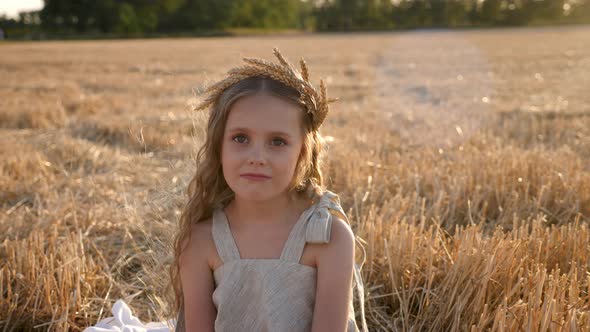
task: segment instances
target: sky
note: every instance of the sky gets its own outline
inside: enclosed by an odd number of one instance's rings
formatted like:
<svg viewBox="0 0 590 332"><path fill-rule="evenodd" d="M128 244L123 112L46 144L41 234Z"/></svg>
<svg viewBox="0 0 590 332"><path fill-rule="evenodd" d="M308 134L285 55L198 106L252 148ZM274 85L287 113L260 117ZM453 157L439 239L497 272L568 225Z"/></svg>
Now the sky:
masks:
<svg viewBox="0 0 590 332"><path fill-rule="evenodd" d="M19 11L34 10L40 10L43 6L43 0L0 0L0 15L4 14L10 17L17 17Z"/></svg>

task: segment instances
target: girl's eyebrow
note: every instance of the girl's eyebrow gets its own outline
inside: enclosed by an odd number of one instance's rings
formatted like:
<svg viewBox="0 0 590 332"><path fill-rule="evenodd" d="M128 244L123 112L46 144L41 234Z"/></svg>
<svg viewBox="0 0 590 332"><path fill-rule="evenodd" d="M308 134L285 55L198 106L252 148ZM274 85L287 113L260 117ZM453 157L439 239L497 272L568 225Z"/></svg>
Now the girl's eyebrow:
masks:
<svg viewBox="0 0 590 332"><path fill-rule="evenodd" d="M229 130L229 132L250 132L251 130L247 128L240 127L236 127ZM291 135L287 133L279 131L274 131L267 133L270 135L275 135L282 136L291 137Z"/></svg>

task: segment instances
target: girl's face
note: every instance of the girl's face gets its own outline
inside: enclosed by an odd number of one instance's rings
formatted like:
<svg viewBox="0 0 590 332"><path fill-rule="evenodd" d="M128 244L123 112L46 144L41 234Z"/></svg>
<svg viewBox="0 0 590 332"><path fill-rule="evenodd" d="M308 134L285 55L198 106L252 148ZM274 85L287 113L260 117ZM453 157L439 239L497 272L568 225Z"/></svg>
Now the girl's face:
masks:
<svg viewBox="0 0 590 332"><path fill-rule="evenodd" d="M223 173L226 182L236 195L244 199L261 201L270 199L285 192L294 175L296 166L303 144L303 133L301 121L302 109L280 98L268 95L251 95L239 99L232 105L226 124L222 144L221 160ZM262 174L263 178L249 177L248 174Z"/></svg>

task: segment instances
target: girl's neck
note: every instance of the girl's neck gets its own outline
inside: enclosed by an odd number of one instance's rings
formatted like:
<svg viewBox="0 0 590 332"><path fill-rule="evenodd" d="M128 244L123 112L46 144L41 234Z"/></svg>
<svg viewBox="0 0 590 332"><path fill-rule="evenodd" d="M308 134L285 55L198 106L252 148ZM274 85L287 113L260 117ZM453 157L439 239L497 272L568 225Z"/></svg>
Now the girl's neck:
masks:
<svg viewBox="0 0 590 332"><path fill-rule="evenodd" d="M295 215L297 216L311 205L302 199L296 197L295 195L291 196L285 193L277 196L269 200L261 201L246 200L237 196L230 202L227 208L231 215L235 216L238 224L263 225L287 223L292 223L292 216ZM287 218L285 212L292 212L287 214Z"/></svg>

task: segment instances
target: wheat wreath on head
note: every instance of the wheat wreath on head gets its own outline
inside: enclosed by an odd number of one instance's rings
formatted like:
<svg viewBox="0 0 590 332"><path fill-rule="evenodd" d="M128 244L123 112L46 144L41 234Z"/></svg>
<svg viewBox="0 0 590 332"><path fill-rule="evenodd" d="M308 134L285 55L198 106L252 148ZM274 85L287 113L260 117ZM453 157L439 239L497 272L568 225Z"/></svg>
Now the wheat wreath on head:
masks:
<svg viewBox="0 0 590 332"><path fill-rule="evenodd" d="M320 92L309 82L309 72L305 61L302 57L300 61L301 72L298 72L282 55L276 47L273 50L274 54L278 59L280 64L272 63L262 59L242 58L248 65L239 66L228 70L226 78L207 87L204 93L209 94L207 98L195 108L195 111L202 110L215 103L223 92L226 89L240 81L249 77L258 76L265 76L279 81L295 89L300 92L300 99L306 106L306 111L311 114L314 130L318 129L325 119L329 110L328 104L338 100L338 98L328 99L326 88L323 79L320 79Z"/></svg>

